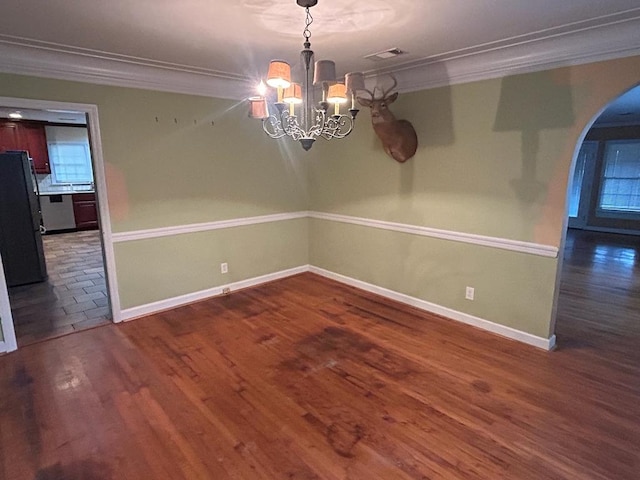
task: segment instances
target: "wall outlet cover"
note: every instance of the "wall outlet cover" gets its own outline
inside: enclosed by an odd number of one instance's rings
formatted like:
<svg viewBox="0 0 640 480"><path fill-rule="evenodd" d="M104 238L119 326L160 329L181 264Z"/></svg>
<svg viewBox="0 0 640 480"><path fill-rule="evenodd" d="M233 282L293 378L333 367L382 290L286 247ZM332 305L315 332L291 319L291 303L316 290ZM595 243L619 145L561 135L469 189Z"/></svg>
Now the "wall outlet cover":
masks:
<svg viewBox="0 0 640 480"><path fill-rule="evenodd" d="M469 300L474 300L474 288L469 286L466 287L465 298Z"/></svg>

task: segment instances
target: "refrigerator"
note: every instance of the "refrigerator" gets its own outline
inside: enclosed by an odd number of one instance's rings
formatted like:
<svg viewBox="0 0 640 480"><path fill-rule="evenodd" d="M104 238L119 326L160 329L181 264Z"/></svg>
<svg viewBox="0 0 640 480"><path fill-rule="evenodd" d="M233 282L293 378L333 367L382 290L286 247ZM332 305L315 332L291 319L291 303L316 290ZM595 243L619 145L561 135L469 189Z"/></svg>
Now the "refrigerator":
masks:
<svg viewBox="0 0 640 480"><path fill-rule="evenodd" d="M6 280L9 287L45 281L47 276L41 232L41 216L36 188L36 184L32 170L30 160L26 152L0 153L0 253L4 267Z"/></svg>

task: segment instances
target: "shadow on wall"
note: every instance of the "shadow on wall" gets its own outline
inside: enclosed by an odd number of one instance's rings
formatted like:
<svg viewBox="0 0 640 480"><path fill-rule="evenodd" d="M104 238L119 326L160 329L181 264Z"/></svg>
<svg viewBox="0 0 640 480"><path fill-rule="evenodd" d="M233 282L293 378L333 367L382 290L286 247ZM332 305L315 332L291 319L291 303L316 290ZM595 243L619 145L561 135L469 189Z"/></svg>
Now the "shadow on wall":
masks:
<svg viewBox="0 0 640 480"><path fill-rule="evenodd" d="M517 131L521 132L521 146L522 162L521 177L512 180L511 184L517 196L523 203L530 204L546 193L546 183L540 181L536 178L541 130L564 128L570 127L574 122L573 104L570 87L569 70L563 69L508 77L502 80L501 92L494 124L494 132L508 132Z"/></svg>
<svg viewBox="0 0 640 480"><path fill-rule="evenodd" d="M440 147L452 145L455 141L453 118L452 96L448 72L444 64L435 63L429 66L430 73L429 75L433 82L446 86L420 91L420 102L398 102L396 118L405 118L413 124L418 136L418 153L426 147Z"/></svg>

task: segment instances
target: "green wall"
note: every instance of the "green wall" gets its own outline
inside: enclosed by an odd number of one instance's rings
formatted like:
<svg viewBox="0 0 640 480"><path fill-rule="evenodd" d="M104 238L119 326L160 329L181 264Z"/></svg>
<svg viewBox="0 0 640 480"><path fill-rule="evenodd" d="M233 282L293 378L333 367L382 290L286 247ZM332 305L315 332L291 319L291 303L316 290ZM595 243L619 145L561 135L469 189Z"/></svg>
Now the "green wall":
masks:
<svg viewBox="0 0 640 480"><path fill-rule="evenodd" d="M300 159L301 147L268 140L258 122L247 119L247 103L205 97L11 75L0 75L0 96L90 104L98 106L112 229L115 233L304 210L308 207L306 166ZM115 244L115 256L122 308L127 308L298 266L308 264L308 223L305 219L193 234L188 234ZM229 262L229 274L221 277L219 263Z"/></svg>
<svg viewBox="0 0 640 480"><path fill-rule="evenodd" d="M305 155L297 144L268 140L256 122L248 119L244 103L203 97L0 74L0 96L94 104L98 105L113 232L124 232L277 213L312 210L536 243L559 247L563 236L567 182L575 148L585 127L604 105L640 81L640 56L624 59L402 94L391 110L415 124L420 144L416 157L401 165L385 155L371 129L367 111L360 113L356 130L346 141L319 142ZM339 273L546 338L553 332L554 287L560 260L516 252L317 219L300 219L221 230L118 243L114 246L122 307L127 308L309 263ZM477 298L472 302L463 299L466 285L475 286ZM224 278L218 273L220 261L229 261L230 272Z"/></svg>
<svg viewBox="0 0 640 480"><path fill-rule="evenodd" d="M404 94L390 107L397 117L412 121L420 142L416 156L403 165L386 156L369 123L367 111L360 113L358 129L346 143L325 145L309 165L311 210L400 223L467 234L473 234L560 247L564 228L567 181L577 142L594 115L611 100L640 81L640 57L514 76ZM311 220L310 260L312 265L545 338L553 333L554 294L559 259L324 220ZM475 287L475 301L465 300L465 286Z"/></svg>
<svg viewBox="0 0 640 480"><path fill-rule="evenodd" d="M200 291L209 288L304 265L308 264L308 220L304 218L292 220L261 224L142 240L122 242L115 245L122 306L126 308ZM219 266L223 261L229 264L229 273L222 275Z"/></svg>

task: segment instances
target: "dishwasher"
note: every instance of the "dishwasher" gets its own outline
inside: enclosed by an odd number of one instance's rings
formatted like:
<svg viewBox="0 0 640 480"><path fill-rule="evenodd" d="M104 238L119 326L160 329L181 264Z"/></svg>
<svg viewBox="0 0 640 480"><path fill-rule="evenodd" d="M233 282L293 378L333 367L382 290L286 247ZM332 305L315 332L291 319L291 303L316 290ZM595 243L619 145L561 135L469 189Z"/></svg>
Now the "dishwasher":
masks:
<svg viewBox="0 0 640 480"><path fill-rule="evenodd" d="M45 232L49 232L61 230L72 230L76 228L73 205L72 195L68 194L56 194L52 195L40 195L40 204L42 215L43 224Z"/></svg>

